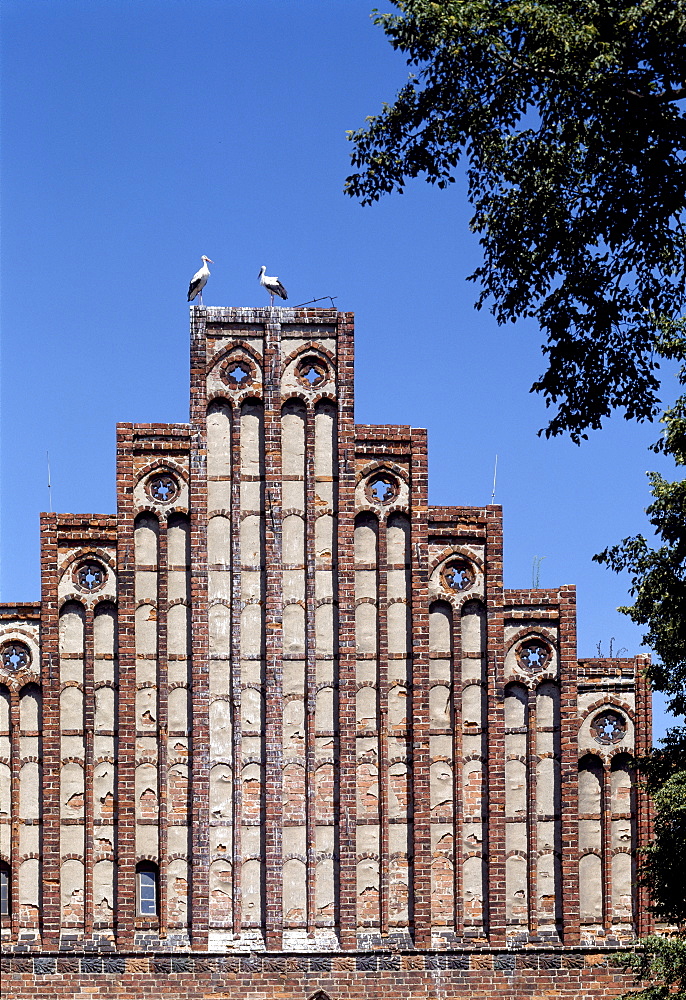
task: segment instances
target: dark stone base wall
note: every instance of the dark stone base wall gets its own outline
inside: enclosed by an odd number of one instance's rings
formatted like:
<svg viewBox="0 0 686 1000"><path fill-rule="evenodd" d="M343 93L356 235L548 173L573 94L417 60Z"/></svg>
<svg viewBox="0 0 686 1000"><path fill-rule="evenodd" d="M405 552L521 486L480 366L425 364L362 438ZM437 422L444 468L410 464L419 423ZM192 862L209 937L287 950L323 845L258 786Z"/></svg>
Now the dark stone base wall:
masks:
<svg viewBox="0 0 686 1000"><path fill-rule="evenodd" d="M7 1000L85 997L108 997L126 1000L156 995L167 1000L217 1000L230 997L266 1000L325 1000L315 996L322 990L330 1000L419 1000L460 998L482 1000L614 1000L634 985L632 976L617 964L617 953L583 949L560 952L527 950L519 952L495 951L463 952L305 955L289 953L251 954L240 956L177 954L133 955L75 955L7 956L2 959L2 999Z"/></svg>

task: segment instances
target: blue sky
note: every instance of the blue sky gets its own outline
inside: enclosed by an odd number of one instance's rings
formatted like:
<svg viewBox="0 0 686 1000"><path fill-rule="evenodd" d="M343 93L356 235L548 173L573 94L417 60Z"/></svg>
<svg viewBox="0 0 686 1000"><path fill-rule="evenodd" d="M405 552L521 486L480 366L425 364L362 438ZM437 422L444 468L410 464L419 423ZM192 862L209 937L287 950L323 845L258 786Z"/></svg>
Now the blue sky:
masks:
<svg viewBox="0 0 686 1000"><path fill-rule="evenodd" d="M364 209L341 193L350 167L345 131L361 126L404 83L407 68L369 18L371 0L4 0L2 79L2 519L0 580L4 602L39 598L38 512L48 507L46 452L50 454L55 511L113 512L116 421L186 421L188 414L188 281L205 253L215 261L205 296L206 305L264 306L269 301L256 280L261 265L282 278L293 304L326 295L337 296L336 306L356 313L356 414L358 422L410 424L429 428L431 502L479 505L490 501L496 453L499 461L496 500L504 505L506 586L531 586L533 559L541 556L540 585L578 584L580 656L597 655L597 646L641 652L640 633L616 608L627 601L626 580L591 562L594 551L645 528L646 470L666 466L646 449L659 429L632 425L617 417L579 448L565 440L546 441L535 433L546 421L544 402L527 390L543 369L539 332L531 323L499 329L490 315L473 311L475 288L464 280L481 260L461 179L446 193L417 181L405 193ZM664 730L664 716L657 705L656 736Z"/></svg>

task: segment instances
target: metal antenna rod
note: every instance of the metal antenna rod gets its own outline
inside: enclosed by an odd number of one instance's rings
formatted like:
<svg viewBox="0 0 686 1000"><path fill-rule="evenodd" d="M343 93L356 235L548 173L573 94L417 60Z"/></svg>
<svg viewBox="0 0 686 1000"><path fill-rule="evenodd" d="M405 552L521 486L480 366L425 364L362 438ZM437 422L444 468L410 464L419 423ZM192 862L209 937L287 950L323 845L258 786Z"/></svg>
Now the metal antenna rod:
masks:
<svg viewBox="0 0 686 1000"><path fill-rule="evenodd" d="M542 561L547 557L535 555L533 559L532 566L532 589L538 589L540 585L540 570Z"/></svg>
<svg viewBox="0 0 686 1000"><path fill-rule="evenodd" d="M51 477L50 466L49 453L50 452L46 451L47 467L47 482L49 501L49 507L51 514L53 511L52 497L51 488Z"/></svg>
<svg viewBox="0 0 686 1000"><path fill-rule="evenodd" d="M325 299L329 299L331 303L331 308L334 309L334 300L339 296L324 296L322 297L313 299L295 306L292 308L300 308L306 305L315 303L321 301Z"/></svg>
<svg viewBox="0 0 686 1000"><path fill-rule="evenodd" d="M493 486L491 498L492 505L495 501L497 472L498 456L496 453L494 467Z"/></svg>

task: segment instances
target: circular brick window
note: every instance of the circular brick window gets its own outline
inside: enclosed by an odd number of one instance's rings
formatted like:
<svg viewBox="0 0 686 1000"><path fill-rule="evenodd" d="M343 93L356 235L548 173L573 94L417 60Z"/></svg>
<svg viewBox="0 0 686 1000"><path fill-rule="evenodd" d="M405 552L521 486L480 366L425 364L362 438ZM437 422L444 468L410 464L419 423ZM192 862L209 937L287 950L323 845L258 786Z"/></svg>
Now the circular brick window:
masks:
<svg viewBox="0 0 686 1000"><path fill-rule="evenodd" d="M441 581L444 588L450 592L455 593L463 592L469 589L473 586L476 574L473 564L467 559L463 557L451 558L446 564L441 571Z"/></svg>
<svg viewBox="0 0 686 1000"><path fill-rule="evenodd" d="M107 572L102 564L94 560L90 560L81 564L74 570L73 579L78 589L86 593L93 593L99 591L104 585L107 579Z"/></svg>
<svg viewBox="0 0 686 1000"><path fill-rule="evenodd" d="M536 673L545 669L548 665L552 657L552 650L550 646L542 640L538 638L530 638L520 644L517 649L516 654L517 661L520 667L530 673Z"/></svg>
<svg viewBox="0 0 686 1000"><path fill-rule="evenodd" d="M244 358L240 358L228 361L223 368L221 374L222 379L231 389L238 390L245 388L254 383L256 374L255 367L252 362Z"/></svg>
<svg viewBox="0 0 686 1000"><path fill-rule="evenodd" d="M307 389L315 389L320 387L330 380L330 372L329 367L325 361L315 355L307 355L298 362L295 372L298 379Z"/></svg>
<svg viewBox="0 0 686 1000"><path fill-rule="evenodd" d="M611 710L607 710L597 715L591 724L591 732L596 741L600 744L605 745L613 744L621 741L624 737L626 733L626 721L619 713Z"/></svg>
<svg viewBox="0 0 686 1000"><path fill-rule="evenodd" d="M13 672L22 669L27 669L31 662L32 657L29 649L23 642L12 641L2 646L1 651L1 662L3 667L7 670Z"/></svg>
<svg viewBox="0 0 686 1000"><path fill-rule="evenodd" d="M168 473L161 473L153 476L149 479L146 485L146 490L149 496L155 501L159 503L170 503L177 497L180 491L179 483L175 477Z"/></svg>
<svg viewBox="0 0 686 1000"><path fill-rule="evenodd" d="M365 494L368 500L372 503L385 505L389 504L398 497L400 490L400 484L397 478L389 473L384 471L370 477L365 484Z"/></svg>

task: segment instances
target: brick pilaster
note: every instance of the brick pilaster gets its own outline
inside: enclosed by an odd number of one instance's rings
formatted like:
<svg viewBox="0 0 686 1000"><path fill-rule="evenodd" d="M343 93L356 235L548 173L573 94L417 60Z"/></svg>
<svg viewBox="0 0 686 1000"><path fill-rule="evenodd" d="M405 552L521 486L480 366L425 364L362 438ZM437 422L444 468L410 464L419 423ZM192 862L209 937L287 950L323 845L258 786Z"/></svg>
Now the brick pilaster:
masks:
<svg viewBox="0 0 686 1000"><path fill-rule="evenodd" d="M42 918L43 946L47 951L56 950L59 944L61 915L60 880L60 779L61 757L59 689L60 685L57 579L57 515L43 513L41 518L41 674L43 681L43 823Z"/></svg>
<svg viewBox="0 0 686 1000"><path fill-rule="evenodd" d="M230 520L231 554L231 633L230 644L232 755L233 794L232 809L232 911L233 933L240 936L242 924L242 859L243 786L242 777L243 765L242 736L241 631L242 590L241 555L241 432L240 407L233 404L231 414L231 497Z"/></svg>
<svg viewBox="0 0 686 1000"><path fill-rule="evenodd" d="M636 694L636 738L635 755L639 758L646 756L650 751L652 744L652 700L650 683L646 675L646 671L650 663L650 656L640 655L634 658ZM651 807L651 803L642 782L634 777L635 785L636 817L635 827L636 831L635 848L641 848L648 844L653 837ZM654 932L655 918L649 909L650 899L648 887L642 885L637 887L634 902L636 917L637 934L642 937Z"/></svg>
<svg viewBox="0 0 686 1000"><path fill-rule="evenodd" d="M166 938L168 921L168 732L168 698L169 692L168 673L168 526L166 518L160 516L158 541L157 604L157 688L158 704L157 721L158 743L158 816L159 860L159 938Z"/></svg>
<svg viewBox="0 0 686 1000"><path fill-rule="evenodd" d="M538 821L537 794L537 773L539 761L537 743L537 700L536 687L528 690L526 775L527 787L527 810L526 825L527 847L527 922L530 939L536 939L538 928Z"/></svg>
<svg viewBox="0 0 686 1000"><path fill-rule="evenodd" d="M282 895L282 828L283 704L282 628L283 606L282 586L281 419L281 343L278 311L271 310L265 329L264 378L265 411L264 418L266 516L265 539L265 563L266 593L264 622L266 631L265 820L265 834L268 847L265 860L265 886L266 942L268 950L280 950L282 942L283 908Z"/></svg>
<svg viewBox="0 0 686 1000"><path fill-rule="evenodd" d="M579 822L578 817L578 702L577 679L578 668L576 644L576 594L574 586L563 586L559 592L559 643L560 717L559 721L561 830L562 853L561 866L561 899L563 938L565 945L578 945L580 938L578 837Z"/></svg>
<svg viewBox="0 0 686 1000"><path fill-rule="evenodd" d="M85 610L83 678L84 690L84 716L83 721L84 743L84 936L89 939L93 933L94 879L94 791L93 787L94 767L95 692L94 687L94 606L90 601Z"/></svg>
<svg viewBox="0 0 686 1000"><path fill-rule="evenodd" d="M503 947L506 941L505 882L505 747L503 701L504 679L504 661L502 529L502 515L500 506L490 505L486 508L487 530L486 553L486 588L488 669L487 774L483 799L485 820L483 842L486 864L487 900L485 904L489 942L492 946Z"/></svg>
<svg viewBox="0 0 686 1000"><path fill-rule="evenodd" d="M607 759L603 761L601 799L601 868L602 890L602 913L603 927L606 934L611 930L613 913L612 884L612 859L611 854L612 812L611 777L610 763Z"/></svg>
<svg viewBox="0 0 686 1000"><path fill-rule="evenodd" d="M134 531L134 513L133 424L120 424L117 429L117 487L118 537L117 549L118 579L119 712L118 725L117 802L117 850L115 927L118 947L125 950L133 946L136 902L135 893L135 848L136 826L135 800L136 715L135 582Z"/></svg>
<svg viewBox="0 0 686 1000"><path fill-rule="evenodd" d="M337 570L339 687L339 737L337 841L339 862L339 920L341 946L345 951L356 947L356 686L355 592L354 588L355 442L353 378L354 368L353 317L351 313L337 313L338 329L338 493Z"/></svg>
<svg viewBox="0 0 686 1000"><path fill-rule="evenodd" d="M430 835L430 776L431 754L429 730L430 725L428 692L429 686L428 548L428 451L426 430L411 429L411 580L412 604L411 649L407 652L412 658L412 717L410 721L412 731L413 823L414 940L416 948L429 948L431 944L431 869L432 857Z"/></svg>
<svg viewBox="0 0 686 1000"><path fill-rule="evenodd" d="M190 403L191 437L189 508L191 541L191 645L192 711L191 762L192 834L191 923L191 942L193 950L206 950L208 942L209 910L209 867L210 861L209 836L209 669L207 528L206 387L206 308L191 307L191 399Z"/></svg>
<svg viewBox="0 0 686 1000"><path fill-rule="evenodd" d="M312 937L315 932L316 894L316 811L315 805L316 779L315 743L317 678L316 673L316 654L315 529L315 408L310 404L306 409L305 446L305 667L305 774L306 862L306 923L308 935Z"/></svg>
<svg viewBox="0 0 686 1000"><path fill-rule="evenodd" d="M463 721L462 698L462 664L461 660L462 642L461 613L452 605L451 610L451 685L453 740L453 841L454 859L453 880L454 902L454 931L458 937L462 937L464 930L463 868L464 811L462 790L463 780Z"/></svg>
<svg viewBox="0 0 686 1000"><path fill-rule="evenodd" d="M381 935L387 935L389 928L389 812L388 807L389 787L388 714L389 683L388 678L388 583L387 520L380 516L378 523L377 546L377 643L377 686L378 798L379 850L379 925Z"/></svg>
<svg viewBox="0 0 686 1000"><path fill-rule="evenodd" d="M10 919L11 938L16 942L21 928L19 896L20 832L21 828L20 809L20 772L21 768L20 701L18 687L11 687L10 692L10 813L11 820L10 835L10 870L11 874L10 899L14 902Z"/></svg>

